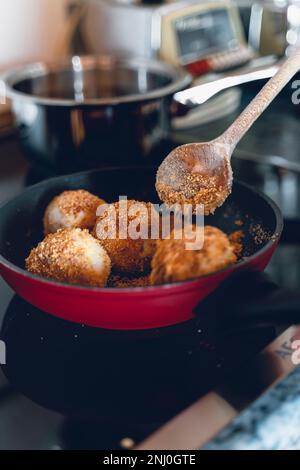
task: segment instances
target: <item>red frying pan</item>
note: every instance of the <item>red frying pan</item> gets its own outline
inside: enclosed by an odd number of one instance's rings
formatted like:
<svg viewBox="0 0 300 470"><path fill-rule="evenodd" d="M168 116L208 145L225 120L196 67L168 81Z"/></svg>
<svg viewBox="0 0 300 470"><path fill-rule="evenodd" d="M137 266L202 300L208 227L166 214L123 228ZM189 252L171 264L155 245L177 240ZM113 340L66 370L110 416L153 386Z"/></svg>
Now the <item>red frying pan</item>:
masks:
<svg viewBox="0 0 300 470"><path fill-rule="evenodd" d="M279 240L283 226L282 216L276 205L267 197L244 184L235 181L232 195L216 213L206 219L206 223L218 227L228 234L242 228L245 235L243 254L244 259L234 266L207 276L184 282L154 287L118 289L108 288L91 288L69 285L44 279L24 271L24 261L31 249L43 238L42 229L43 213L47 205L54 196L65 190L82 188L100 196L109 202L118 200L119 195L126 195L130 198L145 201L158 202L155 190L155 170L150 168L135 168L104 169L51 179L26 189L21 195L3 205L0 209L0 271L3 277L19 296L40 309L55 316L74 322L100 328L118 330L139 330L170 326L193 319L193 310L226 279L238 272L248 270L263 271L270 260Z"/></svg>

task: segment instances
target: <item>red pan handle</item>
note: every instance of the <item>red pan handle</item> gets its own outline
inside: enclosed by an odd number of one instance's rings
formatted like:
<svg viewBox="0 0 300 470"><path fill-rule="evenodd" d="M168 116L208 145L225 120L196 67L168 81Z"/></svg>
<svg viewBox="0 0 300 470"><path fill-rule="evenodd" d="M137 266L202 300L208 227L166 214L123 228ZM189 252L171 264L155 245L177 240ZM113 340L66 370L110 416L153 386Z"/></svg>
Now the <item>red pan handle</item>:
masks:
<svg viewBox="0 0 300 470"><path fill-rule="evenodd" d="M205 299L195 311L199 315L216 315L220 329L237 329L254 326L263 326L267 325L278 326L300 324L300 294L296 291L279 287L266 273L252 272L247 273L239 273L223 283L215 292Z"/></svg>

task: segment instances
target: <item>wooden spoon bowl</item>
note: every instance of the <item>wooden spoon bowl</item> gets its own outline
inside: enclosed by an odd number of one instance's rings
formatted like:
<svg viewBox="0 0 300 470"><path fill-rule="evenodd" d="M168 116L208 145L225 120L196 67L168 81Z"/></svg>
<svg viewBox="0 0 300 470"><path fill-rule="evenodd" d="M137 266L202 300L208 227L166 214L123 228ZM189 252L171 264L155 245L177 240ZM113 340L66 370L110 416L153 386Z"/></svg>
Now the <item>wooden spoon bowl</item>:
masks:
<svg viewBox="0 0 300 470"><path fill-rule="evenodd" d="M176 204L192 204L194 214L199 206L203 204L205 216L211 213L218 207L222 205L231 192L232 184L232 171L230 163L230 147L224 143L217 140L208 143L196 144L187 144L179 147L172 151L163 162L158 170L156 187L159 197L169 206Z"/></svg>

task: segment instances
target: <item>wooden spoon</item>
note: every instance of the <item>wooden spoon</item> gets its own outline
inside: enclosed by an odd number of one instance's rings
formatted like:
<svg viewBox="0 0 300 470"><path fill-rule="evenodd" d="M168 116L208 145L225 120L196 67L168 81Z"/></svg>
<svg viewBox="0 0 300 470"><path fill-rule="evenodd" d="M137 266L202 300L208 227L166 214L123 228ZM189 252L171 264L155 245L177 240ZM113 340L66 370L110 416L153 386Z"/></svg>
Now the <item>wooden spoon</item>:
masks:
<svg viewBox="0 0 300 470"><path fill-rule="evenodd" d="M209 142L188 144L177 147L169 154L158 169L156 187L160 199L168 205L179 204L192 204L195 213L197 204L203 204L205 215L212 213L222 205L231 192L233 176L230 162L233 151L243 136L300 68L300 48L295 54L286 60L275 75L270 79L248 106L229 128L219 137Z"/></svg>

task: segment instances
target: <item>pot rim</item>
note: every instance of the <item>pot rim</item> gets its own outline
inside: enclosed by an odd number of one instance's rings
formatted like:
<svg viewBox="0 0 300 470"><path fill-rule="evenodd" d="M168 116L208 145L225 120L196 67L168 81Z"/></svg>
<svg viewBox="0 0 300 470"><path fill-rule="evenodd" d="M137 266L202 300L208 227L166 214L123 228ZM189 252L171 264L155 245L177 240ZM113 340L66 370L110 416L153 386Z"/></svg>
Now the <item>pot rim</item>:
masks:
<svg viewBox="0 0 300 470"><path fill-rule="evenodd" d="M12 100L17 100L21 99L36 104L48 106L83 107L96 105L103 106L114 106L126 103L134 103L148 101L155 99L159 99L175 93L188 87L192 81L192 76L183 69L170 65L158 60L142 58L115 56L117 55L85 55L81 56L77 55L71 56L63 60L54 62L37 62L29 64L7 71L0 77L4 84L6 96ZM36 95L22 92L15 89L15 86L22 81L28 79L32 79L45 76L50 72L55 72L69 68L73 69L74 73L91 69L95 66L112 71L117 67L124 66L136 70L140 68L145 68L150 71L166 76L170 77L171 83L145 93L138 93L107 98L97 98L80 100L40 97Z"/></svg>

